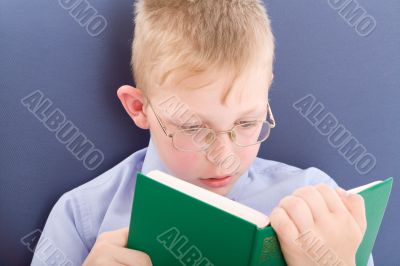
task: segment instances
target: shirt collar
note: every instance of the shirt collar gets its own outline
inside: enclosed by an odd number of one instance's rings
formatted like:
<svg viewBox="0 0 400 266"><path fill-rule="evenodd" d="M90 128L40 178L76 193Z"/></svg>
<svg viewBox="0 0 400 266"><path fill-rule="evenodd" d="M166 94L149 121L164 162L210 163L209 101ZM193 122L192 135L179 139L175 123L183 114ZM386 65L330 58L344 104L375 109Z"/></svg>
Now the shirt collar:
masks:
<svg viewBox="0 0 400 266"><path fill-rule="evenodd" d="M151 138L150 139L149 143L143 163L141 172L145 174L153 170L159 170L164 172L168 174L171 174L159 156L158 152ZM249 177L249 170L246 170L239 178L233 186L229 193L225 196L228 198L233 200L237 200L241 193L245 185L251 181Z"/></svg>
<svg viewBox="0 0 400 266"><path fill-rule="evenodd" d="M243 190L245 185L249 183L251 181L249 177L249 170L246 170L239 178L233 186L229 193L225 196L228 198L237 201L240 196Z"/></svg>
<svg viewBox="0 0 400 266"><path fill-rule="evenodd" d="M150 137L150 139L149 144L146 153L143 163L142 169L141 172L145 174L153 170L159 170L166 173L170 174L166 167L159 156L155 146L153 142Z"/></svg>

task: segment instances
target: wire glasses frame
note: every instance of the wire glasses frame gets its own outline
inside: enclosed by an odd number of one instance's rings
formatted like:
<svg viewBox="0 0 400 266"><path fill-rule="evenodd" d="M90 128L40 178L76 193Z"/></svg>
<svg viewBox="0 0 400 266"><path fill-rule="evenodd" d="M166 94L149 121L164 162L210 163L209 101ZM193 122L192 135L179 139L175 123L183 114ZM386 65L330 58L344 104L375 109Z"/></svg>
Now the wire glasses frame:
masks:
<svg viewBox="0 0 400 266"><path fill-rule="evenodd" d="M266 140L269 136L270 130L276 126L276 123L269 103L267 103L267 117L265 121L260 120L250 121L252 122L236 123L230 130L222 131L216 131L211 128L206 127L202 126L188 129L181 129L174 132L169 132L165 124L157 113L154 109L149 99L147 99L152 110L158 122L164 133L167 137L171 138L173 146L178 150L182 151L186 151L197 152L208 149L215 141L218 134L228 134L232 142L241 147L246 147L258 144ZM237 132L239 127L253 126L250 124L255 122L261 123L261 129L257 141L246 144L238 142L238 136ZM182 143L179 146L177 136L181 135L181 140L185 134L185 136L192 135L192 142L194 142L189 145L194 145L189 148L183 147ZM199 139L199 135L204 137L201 141L197 141L194 139ZM260 136L262 137L260 140Z"/></svg>

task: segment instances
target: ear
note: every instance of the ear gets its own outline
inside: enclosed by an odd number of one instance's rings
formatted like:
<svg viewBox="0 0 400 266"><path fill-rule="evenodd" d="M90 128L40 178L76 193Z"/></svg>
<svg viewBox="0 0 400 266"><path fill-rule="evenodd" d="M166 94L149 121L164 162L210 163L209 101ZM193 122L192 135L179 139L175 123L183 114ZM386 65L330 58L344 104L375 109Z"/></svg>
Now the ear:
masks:
<svg viewBox="0 0 400 266"><path fill-rule="evenodd" d="M149 129L149 125L144 103L144 96L142 91L132 86L124 85L118 89L117 93L118 97L122 104L125 110L134 122L139 128L145 129Z"/></svg>

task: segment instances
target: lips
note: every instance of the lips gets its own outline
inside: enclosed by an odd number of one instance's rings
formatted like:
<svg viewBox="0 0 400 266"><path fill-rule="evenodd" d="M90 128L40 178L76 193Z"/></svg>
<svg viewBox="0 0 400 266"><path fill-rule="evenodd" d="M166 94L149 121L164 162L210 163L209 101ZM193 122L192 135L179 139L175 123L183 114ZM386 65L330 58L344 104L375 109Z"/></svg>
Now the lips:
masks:
<svg viewBox="0 0 400 266"><path fill-rule="evenodd" d="M207 179L222 179L230 176L213 176L215 177L202 178L200 178L204 180Z"/></svg>
<svg viewBox="0 0 400 266"><path fill-rule="evenodd" d="M222 187L227 185L231 182L232 178L232 176L219 176L215 177L211 177L199 180L206 186L215 188Z"/></svg>

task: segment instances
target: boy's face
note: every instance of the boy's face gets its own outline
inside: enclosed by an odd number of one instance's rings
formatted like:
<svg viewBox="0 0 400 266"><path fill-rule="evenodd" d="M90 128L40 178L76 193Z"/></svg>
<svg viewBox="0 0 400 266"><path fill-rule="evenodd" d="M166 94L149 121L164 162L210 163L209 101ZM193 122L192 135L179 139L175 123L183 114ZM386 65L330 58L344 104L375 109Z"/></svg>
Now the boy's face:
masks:
<svg viewBox="0 0 400 266"><path fill-rule="evenodd" d="M148 96L154 110L148 105L141 105L144 101L144 96L140 90L127 86L122 86L117 93L125 108L137 125L142 128L149 128L152 140L160 157L170 172L177 177L221 195L226 195L240 176L247 170L257 155L260 144L244 147L240 147L233 143L228 134L217 134L217 140L206 151L194 152L181 151L175 148L170 137L166 136L159 123L155 114L157 114L166 128L168 133L173 133L180 129L183 124L183 117L188 117L187 113L195 116L194 121L202 123L218 132L231 129L237 121L265 120L267 112L268 89L272 80L272 71L259 68L246 71L233 82L233 74L226 69L212 70L191 76L175 74L171 74L161 87L153 88ZM184 108L186 116L171 115L172 111L166 110L162 103L173 96L175 103L178 99ZM235 167L223 167L219 162L228 156L235 159ZM230 86L232 91L223 105L221 100ZM230 176L218 181L208 179L214 177L220 177ZM219 159L215 158L218 152Z"/></svg>

